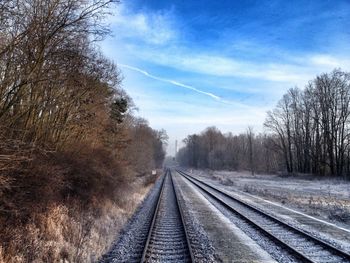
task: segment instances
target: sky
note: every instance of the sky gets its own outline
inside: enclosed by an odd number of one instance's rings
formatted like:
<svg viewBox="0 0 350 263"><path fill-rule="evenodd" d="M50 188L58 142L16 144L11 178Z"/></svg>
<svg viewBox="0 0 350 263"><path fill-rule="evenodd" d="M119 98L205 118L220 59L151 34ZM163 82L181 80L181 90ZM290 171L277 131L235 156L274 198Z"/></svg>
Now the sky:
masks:
<svg viewBox="0 0 350 263"><path fill-rule="evenodd" d="M262 132L266 112L274 107L283 94L290 88L297 86L302 88L317 75L332 71L335 67L350 72L350 1L300 0L287 1L283 0L266 1L202 0L123 0L111 9L111 15L107 18L112 34L100 43L103 53L119 67L124 78L122 86L132 98L138 109L136 115L148 120L152 128L166 130L169 136L168 155L174 155L175 139L181 145L181 141L188 135L200 132L209 126L215 126L225 133L230 132L237 134L245 131L248 126L253 126L256 132Z"/></svg>

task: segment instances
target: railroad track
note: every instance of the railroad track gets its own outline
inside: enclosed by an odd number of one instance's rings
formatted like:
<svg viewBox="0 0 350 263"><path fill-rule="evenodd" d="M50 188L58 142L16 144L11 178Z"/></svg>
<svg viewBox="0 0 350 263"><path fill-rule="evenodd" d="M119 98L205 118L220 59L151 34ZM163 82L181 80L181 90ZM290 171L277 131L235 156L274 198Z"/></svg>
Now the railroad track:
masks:
<svg viewBox="0 0 350 263"><path fill-rule="evenodd" d="M249 204L230 195L211 185L191 176L183 171L177 170L177 172L183 176L212 198L228 209L233 213L273 241L294 256L303 262L316 263L332 263L330 262L341 263L350 262L350 254L332 245L288 224L273 216Z"/></svg>
<svg viewBox="0 0 350 263"><path fill-rule="evenodd" d="M155 210L145 246L143 252L141 262L192 262L193 258L189 241L188 240L182 213L181 208L176 195L175 189L170 170L168 170L165 176L161 192Z"/></svg>

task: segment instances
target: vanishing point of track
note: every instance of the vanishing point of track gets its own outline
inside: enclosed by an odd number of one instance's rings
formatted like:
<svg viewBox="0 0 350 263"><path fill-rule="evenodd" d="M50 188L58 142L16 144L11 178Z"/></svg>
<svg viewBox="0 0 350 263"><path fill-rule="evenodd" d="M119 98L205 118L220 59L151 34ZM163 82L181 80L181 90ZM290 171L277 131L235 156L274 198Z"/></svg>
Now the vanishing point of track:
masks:
<svg viewBox="0 0 350 263"><path fill-rule="evenodd" d="M150 227L146 243L143 252L141 262L192 262L193 258L189 241L187 235L183 217L180 204L179 204L176 193L170 170L167 170L162 186L162 187Z"/></svg>
<svg viewBox="0 0 350 263"><path fill-rule="evenodd" d="M275 243L303 262L316 263L335 262L333 263L350 262L350 254L324 241L290 225L271 215L259 209L222 191L215 187L179 170L176 171L195 185L202 191L218 202L223 206L229 210L236 216L240 218L256 229Z"/></svg>

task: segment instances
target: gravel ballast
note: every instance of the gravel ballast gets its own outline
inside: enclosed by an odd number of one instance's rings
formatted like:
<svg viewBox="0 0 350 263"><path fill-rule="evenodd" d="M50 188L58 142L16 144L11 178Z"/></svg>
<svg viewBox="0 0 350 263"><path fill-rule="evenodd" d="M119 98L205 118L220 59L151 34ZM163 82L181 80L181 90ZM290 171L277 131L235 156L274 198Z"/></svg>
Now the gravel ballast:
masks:
<svg viewBox="0 0 350 263"><path fill-rule="evenodd" d="M157 180L157 181L144 200L140 205L134 214L121 232L119 236L116 240L112 245L109 251L100 259L100 263L124 262L128 263L133 262L140 262L142 255L143 250L147 237L149 227L151 223L154 211L158 197L160 193L163 181L164 175Z"/></svg>
<svg viewBox="0 0 350 263"><path fill-rule="evenodd" d="M211 246L214 248L215 256L214 262L277 262L253 240L243 232L214 206L191 184L178 174L174 177L184 197L185 202L188 206L187 211L191 211L192 216L198 223L198 224L203 231ZM195 262L203 262L199 260Z"/></svg>
<svg viewBox="0 0 350 263"><path fill-rule="evenodd" d="M199 192L215 207L228 219L241 230L249 237L253 240L274 259L279 262L287 263L296 262L301 262L296 258L267 237L263 235L257 230L245 221L238 217L220 203L200 189L196 185L191 185Z"/></svg>
<svg viewBox="0 0 350 263"><path fill-rule="evenodd" d="M187 234L191 245L193 256L196 262L211 263L218 262L218 258L215 254L215 250L212 245L212 244L208 238L207 234L203 228L194 214L190 202L186 202L184 194L180 185L179 184L177 176L173 176L173 178L179 204L182 210L185 222ZM175 172L172 173L175 174Z"/></svg>
<svg viewBox="0 0 350 263"><path fill-rule="evenodd" d="M213 180L209 175L205 176L205 172L198 173L195 174L203 181L221 189L222 190L238 199L248 203L262 210L271 215L281 219L291 225L333 245L343 250L350 252L350 230L348 226L340 226L328 221L320 219L296 208L291 208L289 203L279 203L276 201L267 200L267 198L263 196L259 196L242 191L236 185L235 177L229 177L234 175L236 173L227 173L226 180ZM261 180L258 176L253 184L257 185ZM230 181L234 180L235 184L224 184L230 178ZM299 194L302 198L302 190L299 189ZM252 180L252 178L247 175L248 179ZM277 188L277 182L273 185ZM280 182L280 183L286 189L285 185ZM295 184L301 180L296 180ZM289 184L287 180L285 184ZM293 179L289 178L290 182Z"/></svg>

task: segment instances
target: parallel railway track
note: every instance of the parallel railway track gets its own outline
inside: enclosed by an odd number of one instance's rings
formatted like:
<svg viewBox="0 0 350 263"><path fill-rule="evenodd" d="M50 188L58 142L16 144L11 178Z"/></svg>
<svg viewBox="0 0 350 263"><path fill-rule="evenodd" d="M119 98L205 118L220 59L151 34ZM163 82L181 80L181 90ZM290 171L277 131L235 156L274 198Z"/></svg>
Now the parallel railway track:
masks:
<svg viewBox="0 0 350 263"><path fill-rule="evenodd" d="M302 262L317 263L332 263L330 262L341 263L350 262L350 254L324 241L290 225L271 215L251 205L228 194L215 187L196 178L182 171L178 170L176 171L195 185L202 191L240 218L256 229L265 236L297 258Z"/></svg>
<svg viewBox="0 0 350 263"><path fill-rule="evenodd" d="M175 188L170 170L168 170L165 176L161 192L156 206L151 225L150 224L147 240L143 252L141 262L192 262L193 258L189 241L187 235L181 208L177 198Z"/></svg>

